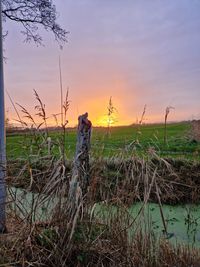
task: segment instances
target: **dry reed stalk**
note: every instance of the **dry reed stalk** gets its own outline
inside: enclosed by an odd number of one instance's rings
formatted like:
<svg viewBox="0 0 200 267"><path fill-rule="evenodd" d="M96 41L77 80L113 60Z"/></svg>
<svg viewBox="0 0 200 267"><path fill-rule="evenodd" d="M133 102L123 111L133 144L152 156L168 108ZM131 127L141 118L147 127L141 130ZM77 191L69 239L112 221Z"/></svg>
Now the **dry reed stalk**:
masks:
<svg viewBox="0 0 200 267"><path fill-rule="evenodd" d="M156 181L155 180L156 193L158 200L160 212L162 220L163 225L164 227L164 231L166 235L166 237L168 233L167 228L165 221L164 214L163 213L161 199L160 198L158 186Z"/></svg>
<svg viewBox="0 0 200 267"><path fill-rule="evenodd" d="M164 143L166 146L167 140L167 122L168 116L170 112L170 110L174 109L175 108L171 106L167 106L165 111L164 124Z"/></svg>
<svg viewBox="0 0 200 267"><path fill-rule="evenodd" d="M110 136L110 131L112 124L117 120L113 117L114 113L118 110L114 107L113 103L112 96L109 98L109 102L107 108L107 119L108 117L107 124L107 135Z"/></svg>

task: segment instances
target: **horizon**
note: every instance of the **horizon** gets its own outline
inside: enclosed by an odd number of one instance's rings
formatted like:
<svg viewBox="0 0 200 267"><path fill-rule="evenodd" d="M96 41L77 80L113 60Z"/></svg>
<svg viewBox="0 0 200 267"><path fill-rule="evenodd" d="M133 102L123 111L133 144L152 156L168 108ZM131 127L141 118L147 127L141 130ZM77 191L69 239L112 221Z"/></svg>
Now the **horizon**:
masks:
<svg viewBox="0 0 200 267"><path fill-rule="evenodd" d="M131 124L121 124L115 125L117 124L110 125L109 128L126 127L142 126L155 125L163 125L165 124L164 119L163 121L153 122L146 122L138 123L140 122L135 122ZM28 122L27 126L21 126L23 125L19 122L15 123L11 122L9 122L9 127L6 128L21 129L27 130L25 129L30 129L31 125L31 123L29 124ZM170 120L168 121L167 119L167 125L174 124L190 123L194 121L200 121L197 119L193 119L189 120L181 120L175 121L177 120L172 121ZM50 129L62 129L62 127L60 124L56 125L53 124L51 125L47 123L47 128ZM92 124L92 127L95 128L103 128L107 129L108 127L109 126L103 125L98 125ZM78 122L77 120L77 124L71 125L66 125L66 129L73 129L77 128ZM44 125L40 125L42 126L38 129L42 130L46 128L46 126ZM39 125L41 122L42 121L37 121L35 122ZM32 127L35 128L37 127Z"/></svg>

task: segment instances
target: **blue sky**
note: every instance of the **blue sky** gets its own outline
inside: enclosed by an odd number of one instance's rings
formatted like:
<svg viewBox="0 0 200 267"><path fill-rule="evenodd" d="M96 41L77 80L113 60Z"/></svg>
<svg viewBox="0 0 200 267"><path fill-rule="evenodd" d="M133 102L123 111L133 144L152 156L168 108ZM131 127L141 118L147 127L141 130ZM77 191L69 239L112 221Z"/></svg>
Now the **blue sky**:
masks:
<svg viewBox="0 0 200 267"><path fill-rule="evenodd" d="M52 34L41 30L45 46L39 47L32 43L28 44L23 42L23 37L20 33L21 28L17 25L8 21L3 26L8 29L9 34L4 44L7 61L5 65L5 86L14 100L28 108L34 113L34 99L32 90L36 89L46 104L49 114L59 112L59 82L58 57L61 55L64 90L69 86L71 102L69 116L69 121L74 125L78 114L87 111L95 124L101 124L105 116L107 104L109 97L113 96L113 102L118 110L117 117L117 124L127 124L135 122L142 112L143 106L147 105L146 122L163 121L165 107L169 105L176 107L169 116L169 120L185 120L200 117L200 110L199 106L200 92L199 86L200 82L200 1L196 0L100 0L55 0L59 15L59 23L70 32L68 36L68 42L61 51ZM11 119L16 117L8 99L6 97L7 107Z"/></svg>

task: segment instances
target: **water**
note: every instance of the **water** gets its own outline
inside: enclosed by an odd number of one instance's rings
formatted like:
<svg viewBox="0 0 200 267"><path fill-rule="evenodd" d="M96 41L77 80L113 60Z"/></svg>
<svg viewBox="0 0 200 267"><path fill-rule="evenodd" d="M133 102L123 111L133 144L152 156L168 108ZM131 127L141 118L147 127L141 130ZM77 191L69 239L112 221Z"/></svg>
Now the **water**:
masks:
<svg viewBox="0 0 200 267"><path fill-rule="evenodd" d="M174 244L178 243L183 243L192 246L196 246L200 247L200 205L194 205L191 204L187 205L175 205L177 206L163 205L162 210L164 216L166 227L167 233L166 237ZM161 235L164 233L165 235L165 229L160 210L158 204L148 203L144 209L144 217L149 219L149 221L154 232ZM134 216L136 216L138 212L141 207L141 204L137 203L130 208L129 211Z"/></svg>
<svg viewBox="0 0 200 267"><path fill-rule="evenodd" d="M109 217L114 215L127 217L124 219L125 222L128 217L130 219L129 223L134 222L129 229L130 235L134 234L136 227L138 230L141 226L144 232L145 230L154 232L157 237L161 236L169 240L173 244L182 244L187 245L191 247L200 247L200 205L194 205L190 204L186 205L175 205L177 206L163 205L162 207L162 211L164 218L164 223L163 221L160 209L158 204L152 203L147 203L144 207L142 203L134 203L131 207L127 209L127 213L121 212L116 207L97 204L94 210L95 217L99 218L102 222L106 222Z"/></svg>
<svg viewBox="0 0 200 267"><path fill-rule="evenodd" d="M200 205L191 205L193 204L172 206L168 205L163 205L162 210L164 217L167 233L165 233L165 229L160 210L158 204L148 203L143 207L143 203L136 203L126 210L126 213L122 213L119 215L124 217L124 221L126 221L125 216L129 217L134 223L130 232L134 230L136 226L144 228L147 227L158 236L162 236L168 239L174 244L183 244L191 246L200 247ZM14 187L10 187L8 190L7 198L10 206L16 213L23 218L28 218L34 221L46 221L51 219L51 212L58 201L56 198L52 199L44 198L45 196L30 192ZM97 203L93 209L94 216L103 222L108 222L110 217L116 214L120 210L113 206Z"/></svg>
<svg viewBox="0 0 200 267"><path fill-rule="evenodd" d="M47 221L51 219L51 212L58 202L59 201L55 198L48 198L44 195L40 195L36 193L29 192L20 188L10 187L7 190L7 201L10 209L14 210L15 214L16 214L22 218L25 218L32 221Z"/></svg>

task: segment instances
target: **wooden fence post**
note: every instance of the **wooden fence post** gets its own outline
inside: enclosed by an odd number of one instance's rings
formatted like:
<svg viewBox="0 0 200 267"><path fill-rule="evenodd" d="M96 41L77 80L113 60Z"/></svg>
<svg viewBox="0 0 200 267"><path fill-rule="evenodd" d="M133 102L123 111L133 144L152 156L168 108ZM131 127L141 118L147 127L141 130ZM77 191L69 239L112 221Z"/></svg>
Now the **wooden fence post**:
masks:
<svg viewBox="0 0 200 267"><path fill-rule="evenodd" d="M70 184L69 195L70 201L75 204L76 202L76 205L79 198L80 198L80 194L84 196L87 192L88 187L89 183L89 153L90 147L91 131L92 125L90 120L88 120L88 113L79 116L78 119L77 140L76 150L73 169L72 172L72 178Z"/></svg>

